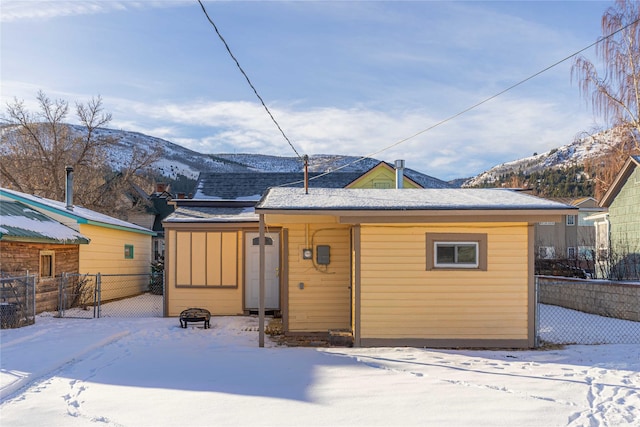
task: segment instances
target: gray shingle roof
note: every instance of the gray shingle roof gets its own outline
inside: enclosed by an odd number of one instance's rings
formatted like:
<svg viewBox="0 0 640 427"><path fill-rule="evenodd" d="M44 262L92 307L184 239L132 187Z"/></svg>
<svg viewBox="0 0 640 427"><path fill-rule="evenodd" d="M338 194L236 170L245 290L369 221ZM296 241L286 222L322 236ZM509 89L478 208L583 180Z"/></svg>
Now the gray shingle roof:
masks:
<svg viewBox="0 0 640 427"><path fill-rule="evenodd" d="M302 188L304 184L304 174L300 172L243 172L239 173L201 173L197 184L194 199L250 200L258 201L268 188L284 186ZM309 188L344 188L348 185L368 172L345 172L338 171L329 173L309 172ZM448 183L410 169L405 169L404 175L425 188L449 188Z"/></svg>
<svg viewBox="0 0 640 427"><path fill-rule="evenodd" d="M241 173L201 173L196 188L194 199L252 200L258 201L262 195L268 188L282 186L303 188L304 184L304 174L300 172L243 172ZM342 188L361 176L363 172L336 172L324 175L317 173L309 173L309 187L336 188Z"/></svg>

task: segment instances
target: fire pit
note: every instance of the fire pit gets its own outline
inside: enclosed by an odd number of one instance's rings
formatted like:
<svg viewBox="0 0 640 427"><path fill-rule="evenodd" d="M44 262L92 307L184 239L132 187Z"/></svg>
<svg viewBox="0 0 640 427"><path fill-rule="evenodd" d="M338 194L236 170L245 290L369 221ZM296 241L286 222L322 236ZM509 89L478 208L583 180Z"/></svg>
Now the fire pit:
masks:
<svg viewBox="0 0 640 427"><path fill-rule="evenodd" d="M204 329L210 328L210 319L211 315L209 311L205 309L201 308L189 308L182 311L180 315L180 324L182 328L187 328L187 322L204 322Z"/></svg>

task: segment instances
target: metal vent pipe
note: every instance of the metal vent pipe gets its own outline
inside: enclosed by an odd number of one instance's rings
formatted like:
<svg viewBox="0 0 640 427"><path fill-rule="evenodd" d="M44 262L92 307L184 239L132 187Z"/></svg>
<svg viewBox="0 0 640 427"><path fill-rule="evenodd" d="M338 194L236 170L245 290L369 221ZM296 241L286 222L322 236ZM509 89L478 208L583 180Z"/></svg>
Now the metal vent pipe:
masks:
<svg viewBox="0 0 640 427"><path fill-rule="evenodd" d="M66 198L66 209L73 210L73 167L68 166L65 168L66 172L65 194Z"/></svg>
<svg viewBox="0 0 640 427"><path fill-rule="evenodd" d="M395 161L396 183L396 189L402 189L403 187L404 175L405 161L403 160L397 160Z"/></svg>

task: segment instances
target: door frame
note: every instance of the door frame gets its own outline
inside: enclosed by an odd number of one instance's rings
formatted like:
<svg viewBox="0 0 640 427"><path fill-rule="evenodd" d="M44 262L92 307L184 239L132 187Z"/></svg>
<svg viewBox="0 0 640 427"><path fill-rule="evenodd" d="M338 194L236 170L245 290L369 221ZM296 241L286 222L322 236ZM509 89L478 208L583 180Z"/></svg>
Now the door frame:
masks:
<svg viewBox="0 0 640 427"><path fill-rule="evenodd" d="M283 237L280 229L265 232L265 237L270 237L278 240L278 249L275 254L278 273L276 280L276 285L278 294L277 298L278 308L267 308L269 311L274 310L282 312L283 308L283 294L282 290L283 276L283 262L282 258L283 250ZM258 308L247 308L247 295L249 287L247 271L248 267L253 262L257 264L260 262L259 257L252 258L248 256L249 248L247 241L249 235L253 235L254 237L259 237L259 232L256 230L245 230L243 233L243 256L244 260L243 267L243 283L242 304L244 312L256 311Z"/></svg>

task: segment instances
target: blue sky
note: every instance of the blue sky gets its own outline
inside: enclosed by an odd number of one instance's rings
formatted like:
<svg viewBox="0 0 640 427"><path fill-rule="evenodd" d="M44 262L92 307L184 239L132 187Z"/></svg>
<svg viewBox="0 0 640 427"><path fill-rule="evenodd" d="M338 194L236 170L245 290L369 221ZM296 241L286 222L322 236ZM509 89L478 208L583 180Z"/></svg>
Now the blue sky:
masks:
<svg viewBox="0 0 640 427"><path fill-rule="evenodd" d="M467 113L399 144L402 140L431 127L593 43L601 35L600 18L613 2L579 1L554 2L312 1L205 1L205 6L230 48L299 154L373 155L380 160L406 159L406 166L445 180L475 175L499 163L532 155L572 142L576 136L601 124L570 77L571 59ZM254 153L295 156L243 77L196 1L3 1L0 7L1 110L16 97L33 106L38 89L51 97L83 102L100 94L106 111L114 116L110 128L136 131L168 140L203 153ZM582 54L595 61L594 47Z"/></svg>

